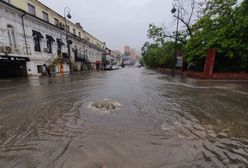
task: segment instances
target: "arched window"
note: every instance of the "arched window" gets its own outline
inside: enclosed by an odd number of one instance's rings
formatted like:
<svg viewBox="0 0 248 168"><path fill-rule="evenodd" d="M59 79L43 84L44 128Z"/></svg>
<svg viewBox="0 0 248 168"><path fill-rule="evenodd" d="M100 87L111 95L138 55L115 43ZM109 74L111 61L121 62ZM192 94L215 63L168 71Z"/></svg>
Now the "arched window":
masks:
<svg viewBox="0 0 248 168"><path fill-rule="evenodd" d="M7 25L8 37L9 41L9 45L12 47L18 48L17 47L15 35L15 32L13 26L9 25Z"/></svg>

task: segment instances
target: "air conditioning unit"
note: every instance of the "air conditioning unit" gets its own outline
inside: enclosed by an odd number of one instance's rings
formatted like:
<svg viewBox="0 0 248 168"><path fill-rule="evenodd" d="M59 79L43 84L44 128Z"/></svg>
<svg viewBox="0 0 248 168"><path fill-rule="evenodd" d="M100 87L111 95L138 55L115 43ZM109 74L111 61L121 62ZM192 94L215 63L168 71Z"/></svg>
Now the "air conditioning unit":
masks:
<svg viewBox="0 0 248 168"><path fill-rule="evenodd" d="M4 53L11 53L12 52L12 48L9 46L4 46Z"/></svg>
<svg viewBox="0 0 248 168"><path fill-rule="evenodd" d="M0 53L4 53L4 46L0 46Z"/></svg>
<svg viewBox="0 0 248 168"><path fill-rule="evenodd" d="M43 50L44 52L48 52L48 48L44 48Z"/></svg>
<svg viewBox="0 0 248 168"><path fill-rule="evenodd" d="M18 48L13 48L13 52L19 54L20 54L20 49Z"/></svg>

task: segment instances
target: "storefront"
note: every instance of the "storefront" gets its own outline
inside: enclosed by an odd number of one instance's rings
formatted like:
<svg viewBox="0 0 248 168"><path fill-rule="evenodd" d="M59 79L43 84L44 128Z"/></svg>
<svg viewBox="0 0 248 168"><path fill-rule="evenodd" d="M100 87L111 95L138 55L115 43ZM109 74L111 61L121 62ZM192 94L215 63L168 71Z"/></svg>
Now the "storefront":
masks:
<svg viewBox="0 0 248 168"><path fill-rule="evenodd" d="M101 67L102 63L101 61L96 61L96 70L98 71L102 69Z"/></svg>
<svg viewBox="0 0 248 168"><path fill-rule="evenodd" d="M29 58L24 57L20 57L4 56L0 56L0 77L22 77L27 76L27 71L26 62L29 61Z"/></svg>

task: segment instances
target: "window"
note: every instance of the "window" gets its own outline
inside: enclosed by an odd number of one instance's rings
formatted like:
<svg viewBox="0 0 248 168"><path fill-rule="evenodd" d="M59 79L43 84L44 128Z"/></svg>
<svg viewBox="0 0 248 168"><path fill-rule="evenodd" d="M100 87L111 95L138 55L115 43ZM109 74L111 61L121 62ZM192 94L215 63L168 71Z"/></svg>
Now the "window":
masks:
<svg viewBox="0 0 248 168"><path fill-rule="evenodd" d="M7 25L8 34L9 44L12 48L13 47L17 48L15 34L13 26L9 25Z"/></svg>
<svg viewBox="0 0 248 168"><path fill-rule="evenodd" d="M41 33L33 30L33 34L34 46L34 50L38 52L41 52L41 39L44 38Z"/></svg>
<svg viewBox="0 0 248 168"><path fill-rule="evenodd" d="M79 37L81 38L81 32L78 32Z"/></svg>
<svg viewBox="0 0 248 168"><path fill-rule="evenodd" d="M61 39L57 39L57 50L58 56L60 56L62 52L62 46L65 45Z"/></svg>
<svg viewBox="0 0 248 168"><path fill-rule="evenodd" d="M66 25L66 31L69 32L70 32L70 28L69 25Z"/></svg>
<svg viewBox="0 0 248 168"><path fill-rule="evenodd" d="M47 40L47 45L48 53L52 53L52 41L48 39Z"/></svg>
<svg viewBox="0 0 248 168"><path fill-rule="evenodd" d="M76 45L74 48L74 53L75 59L78 58L78 55L79 53Z"/></svg>
<svg viewBox="0 0 248 168"><path fill-rule="evenodd" d="M34 37L34 50L40 52L41 52L40 39L38 37Z"/></svg>
<svg viewBox="0 0 248 168"><path fill-rule="evenodd" d="M43 73L44 72L43 67L43 65L37 65L37 69L38 73Z"/></svg>
<svg viewBox="0 0 248 168"><path fill-rule="evenodd" d="M54 23L57 27L59 23L59 20L55 18L54 19Z"/></svg>
<svg viewBox="0 0 248 168"><path fill-rule="evenodd" d="M52 53L52 45L55 40L54 40L52 36L46 35L47 45L47 51L48 53Z"/></svg>
<svg viewBox="0 0 248 168"><path fill-rule="evenodd" d="M49 17L47 13L45 12L43 12L43 19L48 22L49 22Z"/></svg>
<svg viewBox="0 0 248 168"><path fill-rule="evenodd" d="M76 31L77 30L73 29L73 34L76 35Z"/></svg>
<svg viewBox="0 0 248 168"><path fill-rule="evenodd" d="M33 15L36 15L35 8L33 5L29 4L28 5L28 12Z"/></svg>

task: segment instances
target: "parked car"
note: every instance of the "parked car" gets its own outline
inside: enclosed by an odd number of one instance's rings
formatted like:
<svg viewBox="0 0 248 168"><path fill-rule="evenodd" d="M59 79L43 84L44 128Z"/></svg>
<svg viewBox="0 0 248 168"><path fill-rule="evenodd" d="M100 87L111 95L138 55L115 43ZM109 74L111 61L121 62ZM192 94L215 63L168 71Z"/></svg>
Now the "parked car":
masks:
<svg viewBox="0 0 248 168"><path fill-rule="evenodd" d="M119 69L117 65L112 65L112 69L115 70Z"/></svg>
<svg viewBox="0 0 248 168"><path fill-rule="evenodd" d="M106 65L105 71L106 70L113 70L112 67L112 65Z"/></svg>
<svg viewBox="0 0 248 168"><path fill-rule="evenodd" d="M111 69L114 70L115 70L115 66L113 65L111 65Z"/></svg>

